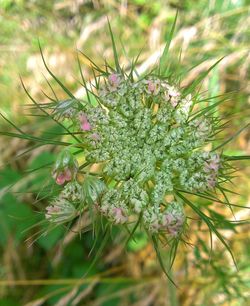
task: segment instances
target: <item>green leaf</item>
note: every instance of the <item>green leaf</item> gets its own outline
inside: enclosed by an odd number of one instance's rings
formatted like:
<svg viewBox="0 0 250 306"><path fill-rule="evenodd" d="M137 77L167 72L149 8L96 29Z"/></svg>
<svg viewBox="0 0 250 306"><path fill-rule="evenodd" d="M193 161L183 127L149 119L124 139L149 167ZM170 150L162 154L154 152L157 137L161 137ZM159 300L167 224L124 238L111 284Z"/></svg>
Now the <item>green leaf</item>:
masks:
<svg viewBox="0 0 250 306"><path fill-rule="evenodd" d="M175 29L178 16L178 9L176 12L175 18L170 31L169 35L168 35L166 43L162 54L160 58L159 65L159 75L161 76L163 70L163 76L164 76L168 75L169 67L169 65L167 65L167 61L169 60L169 50L171 43L171 42L173 38L174 32Z"/></svg>
<svg viewBox="0 0 250 306"><path fill-rule="evenodd" d="M233 254L232 251L222 236L218 231L214 225L211 221L209 217L206 215L197 207L185 197L178 192L175 194L184 201L187 205L191 207L196 214L206 223L209 229L213 232L214 232L217 237L222 243L230 254L236 268L237 268L237 265Z"/></svg>
<svg viewBox="0 0 250 306"><path fill-rule="evenodd" d="M39 39L38 42L39 48L43 63L45 67L48 72L52 77L68 95L70 97L74 99L76 99L72 93L71 92L71 91L66 88L63 84L52 72L47 65L45 60L44 57L42 50L42 49Z"/></svg>
<svg viewBox="0 0 250 306"><path fill-rule="evenodd" d="M127 246L130 241L131 237L132 239L137 229L141 222L142 217L142 213L140 213L139 217L134 227L130 233L128 239L127 238L126 243L125 245Z"/></svg>
<svg viewBox="0 0 250 306"><path fill-rule="evenodd" d="M120 67L118 55L116 47L115 41L111 27L109 19L108 20L108 25L111 38L112 44L113 54L115 62L116 70L119 73L121 73L121 67Z"/></svg>
<svg viewBox="0 0 250 306"><path fill-rule="evenodd" d="M142 232L137 232L139 233L135 233L133 239L132 239L127 242L127 246L128 250L132 251L133 252L137 252L143 249L147 245L148 241L147 236L146 234Z"/></svg>
<svg viewBox="0 0 250 306"><path fill-rule="evenodd" d="M31 100L37 107L41 112L42 112L49 118L65 130L66 130L68 134L72 136L78 143L81 143L80 139L79 139L73 134L72 134L70 130L57 120L51 115L46 111L45 111L43 107L40 106L30 94L26 88L21 78L21 83L25 92Z"/></svg>
<svg viewBox="0 0 250 306"><path fill-rule="evenodd" d="M247 124L247 125L243 127L233 135L230 137L225 141L223 143L212 149L212 151L218 150L219 149L226 145L226 144L230 142L234 139L244 130L248 127L250 126L250 123Z"/></svg>
<svg viewBox="0 0 250 306"><path fill-rule="evenodd" d="M108 228L106 228L104 233L102 239L101 243L94 257L94 258L91 263L87 271L84 275L83 277L86 277L95 265L98 260L99 259L101 255L103 250L107 243L109 238L109 233Z"/></svg>
<svg viewBox="0 0 250 306"><path fill-rule="evenodd" d="M193 92L196 87L202 82L212 69L218 65L225 57L224 55L223 57L218 60L211 66L210 67L210 68L200 74L201 75L194 80L196 81L193 81L191 85L190 85L184 90L184 94L186 95Z"/></svg>
<svg viewBox="0 0 250 306"><path fill-rule="evenodd" d="M160 251L158 244L157 238L153 235L152 238L153 243L156 254L161 267L164 273L172 284L176 287L177 287L177 286L172 279L166 269L164 265L164 264Z"/></svg>
<svg viewBox="0 0 250 306"><path fill-rule="evenodd" d="M34 136L26 134L21 134L10 132L8 132L0 131L0 135L6 136L14 138L18 138L32 141L39 142L43 143L43 145L47 145L49 144L56 145L67 146L72 144L70 143L59 141L43 138L41 138Z"/></svg>

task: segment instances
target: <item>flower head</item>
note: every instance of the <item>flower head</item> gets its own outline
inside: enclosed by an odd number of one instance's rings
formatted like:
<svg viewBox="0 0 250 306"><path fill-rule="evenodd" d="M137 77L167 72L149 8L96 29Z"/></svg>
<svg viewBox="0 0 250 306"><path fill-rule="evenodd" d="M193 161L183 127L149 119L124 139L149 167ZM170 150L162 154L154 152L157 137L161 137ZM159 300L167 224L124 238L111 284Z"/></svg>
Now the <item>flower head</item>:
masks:
<svg viewBox="0 0 250 306"><path fill-rule="evenodd" d="M129 225L128 221L139 220L150 234L163 234L177 238L183 233L186 221L183 205L175 197L174 191L180 189L189 192L203 192L208 191L216 186L218 180L221 161L218 154L205 150L206 144L210 142L212 131L211 123L206 116L191 117L195 98L190 94L185 94L176 84L172 84L167 80L153 76L135 81L114 71L104 80L104 86L100 85L97 106L84 105L76 118L76 125L79 130L87 133L80 133L87 165L87 174L83 176L81 184L74 180L79 167L73 156L67 152L60 156L54 169L54 177L57 183L65 186L58 197L69 201L77 207L93 207L93 214L99 214L112 224ZM47 212L47 216L60 213L58 205L52 205ZM166 195L173 195L175 200L169 203L166 200ZM99 169L93 176L90 172L92 168Z"/></svg>

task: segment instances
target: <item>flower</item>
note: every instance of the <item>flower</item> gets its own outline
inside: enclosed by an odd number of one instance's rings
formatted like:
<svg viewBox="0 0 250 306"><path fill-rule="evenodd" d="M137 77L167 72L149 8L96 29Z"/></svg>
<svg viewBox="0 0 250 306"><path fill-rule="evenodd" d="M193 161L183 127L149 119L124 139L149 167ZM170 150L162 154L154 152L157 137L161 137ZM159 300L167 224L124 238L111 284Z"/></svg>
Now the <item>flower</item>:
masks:
<svg viewBox="0 0 250 306"><path fill-rule="evenodd" d="M56 175L55 176L56 183L59 185L63 185L66 182L71 181L72 177L72 173L71 173L70 169L66 168L64 171L60 172Z"/></svg>
<svg viewBox="0 0 250 306"><path fill-rule="evenodd" d="M116 224L124 224L128 219L123 209L118 207L116 207L112 210L114 221Z"/></svg>
<svg viewBox="0 0 250 306"><path fill-rule="evenodd" d="M169 99L171 104L173 107L176 107L179 101L180 97L180 92L173 86L168 85L167 84L165 93L165 97L168 101Z"/></svg>
<svg viewBox="0 0 250 306"><path fill-rule="evenodd" d="M78 203L83 201L84 200L83 195L82 185L75 181L73 181L66 184L66 185L63 189L60 194L60 197L70 201L71 202Z"/></svg>
<svg viewBox="0 0 250 306"><path fill-rule="evenodd" d="M181 100L181 108L183 112L187 115L188 115L192 104L192 98L191 94L188 94L185 98Z"/></svg>
<svg viewBox="0 0 250 306"><path fill-rule="evenodd" d="M160 227L161 227L158 219L156 219L150 224L149 229L149 231L152 233L157 233L159 231Z"/></svg>
<svg viewBox="0 0 250 306"><path fill-rule="evenodd" d="M212 127L208 119L207 118L204 118L200 119L196 119L190 122L191 127L192 125L193 130L193 134L197 141L202 143L208 136L211 132Z"/></svg>
<svg viewBox="0 0 250 306"><path fill-rule="evenodd" d="M85 115L82 111L79 115L79 119L81 128L83 131L89 131L91 130L91 126L86 115L86 113Z"/></svg>
<svg viewBox="0 0 250 306"><path fill-rule="evenodd" d="M178 123L185 123L185 122L188 118L192 103L192 98L190 94L184 98L178 101L179 97L178 96L177 100L172 100L172 99L169 101L175 101L176 103L176 104L172 106L177 106L178 103L178 106L175 112L175 118Z"/></svg>
<svg viewBox="0 0 250 306"><path fill-rule="evenodd" d="M147 80L146 83L147 87L146 85L146 92L149 94L158 95L160 91L160 81L158 80Z"/></svg>
<svg viewBox="0 0 250 306"><path fill-rule="evenodd" d="M216 176L212 175L211 175L209 176L208 176L207 180L207 184L210 189L214 188L216 184Z"/></svg>
<svg viewBox="0 0 250 306"><path fill-rule="evenodd" d="M182 189L188 192L203 192L215 187L218 179L218 173L221 163L219 155L205 150L205 146L211 139L213 129L207 117L202 115L192 117L192 94L185 95L175 84L170 84L169 81L152 76L136 81L123 77L119 74L114 72L107 76L103 87L98 88L99 96L97 106L83 105L82 111L78 113L78 121L76 125L79 129L90 133L81 134L86 162L91 166L98 165L99 175L85 174L80 185L75 185L75 179L78 168L73 155L68 152L63 153L57 160L54 171L54 176L57 184L64 185L60 197L80 207L87 206L93 210L93 214L98 213L114 224L124 224L137 218L142 223L149 233L159 234L163 233L173 237L177 237L182 234L186 220L184 209L181 202L175 200L166 204L166 195L174 195L174 190ZM57 213L58 206L54 206L48 211Z"/></svg>
<svg viewBox="0 0 250 306"><path fill-rule="evenodd" d="M173 237L177 237L181 232L185 223L185 216L182 204L178 202L174 201L170 203L169 203L162 217L162 227L167 229L169 235Z"/></svg>
<svg viewBox="0 0 250 306"><path fill-rule="evenodd" d="M151 234L152 233L158 233L160 229L161 225L160 224L160 219L161 214L159 210L159 207L156 207L155 205L143 211L143 219L145 226Z"/></svg>
<svg viewBox="0 0 250 306"><path fill-rule="evenodd" d="M218 172L220 165L220 156L217 154L215 153L211 155L209 159L205 161L205 163L204 170L207 175L207 185L209 188L210 189L214 188L216 184Z"/></svg>
<svg viewBox="0 0 250 306"><path fill-rule="evenodd" d="M121 80L119 75L115 73L113 73L108 76L108 81L110 85L110 89L114 90L118 88L119 85Z"/></svg>
<svg viewBox="0 0 250 306"><path fill-rule="evenodd" d="M216 173L217 173L220 166L220 158L218 154L214 154L209 160L205 162L205 171L207 172L211 172L209 171Z"/></svg>

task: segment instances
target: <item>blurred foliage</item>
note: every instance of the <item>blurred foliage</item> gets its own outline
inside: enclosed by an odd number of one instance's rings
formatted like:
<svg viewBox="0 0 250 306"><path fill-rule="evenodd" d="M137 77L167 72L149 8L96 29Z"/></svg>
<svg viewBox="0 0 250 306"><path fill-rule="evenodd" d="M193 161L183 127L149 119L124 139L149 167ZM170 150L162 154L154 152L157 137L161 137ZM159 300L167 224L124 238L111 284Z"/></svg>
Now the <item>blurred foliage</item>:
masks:
<svg viewBox="0 0 250 306"><path fill-rule="evenodd" d="M20 140L1 137L0 148L0 234L1 259L0 264L0 305L138 305L181 305L186 306L227 305L240 306L249 305L250 279L250 261L249 227L247 223L237 227L228 222L228 228L222 228L223 235L227 238L237 259L239 272L236 271L218 241L213 237L214 247L210 258L210 237L208 229L199 223L196 216L190 214L188 244L179 248L172 275L180 288L174 288L164 277L157 263L153 249L143 234L138 231L136 241L130 241L126 248L122 243L123 233L110 240L88 276L82 278L94 258L89 253L93 246L92 232L85 232L80 238L74 231L66 233L64 228L58 227L47 236L42 236L34 244L31 237L37 230L33 225L42 220L42 213L46 205L46 191L43 187L57 152L53 146L38 146L33 150L24 154L28 147L35 146L33 140ZM112 51L107 28L106 15L110 18L115 36L119 38L121 61L128 66L128 57L135 57L141 49L139 70L155 61L154 55L163 44L177 8L180 14L172 47L176 55L182 50L184 84L189 84L220 57L227 56L204 82L203 87L212 96L233 91L237 92L216 110L222 117L231 116L231 122L223 137L228 138L247 122L249 115L249 56L250 2L246 0L221 0L213 1L191 0L157 0L153 1L139 0L121 1L105 0L57 0L49 1L27 0L0 0L0 99L1 111L7 118L12 119L24 129L35 135L39 135L43 117L36 121L32 117L28 120L29 109L24 105L30 103L20 86L19 73L31 94L43 103L48 100L41 90L51 94L46 78L54 85L59 98L65 98L64 93L53 82L42 65L37 43L39 39L49 66L72 91L80 95L81 87L75 49L81 50L101 65L103 58L110 59ZM249 168L245 160L234 164L239 170L234 186L230 187L237 194L232 194L230 201L240 206L250 206L250 195ZM247 155L250 151L250 132L246 130L225 149L228 155ZM194 199L208 214L219 219L223 217L234 220L230 211L225 205L213 204L212 200ZM234 208L236 219L249 219L249 210ZM90 76L90 63L86 58L80 57L86 79ZM47 136L53 139L54 127L47 123ZM5 121L0 120L0 130L10 130ZM170 59L174 70L178 60L176 56ZM94 252L98 250L102 237L95 244ZM84 226L88 226L90 221L84 218ZM163 250L163 256L167 257L167 250Z"/></svg>

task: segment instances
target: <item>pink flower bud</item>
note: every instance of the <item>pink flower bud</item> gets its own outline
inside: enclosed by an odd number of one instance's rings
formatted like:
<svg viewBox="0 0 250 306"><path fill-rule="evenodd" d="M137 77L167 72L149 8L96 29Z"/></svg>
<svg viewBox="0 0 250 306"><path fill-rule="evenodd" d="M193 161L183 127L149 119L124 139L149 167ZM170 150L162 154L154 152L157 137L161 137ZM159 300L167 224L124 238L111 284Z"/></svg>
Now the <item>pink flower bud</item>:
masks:
<svg viewBox="0 0 250 306"><path fill-rule="evenodd" d="M210 189L214 188L216 184L216 174L213 173L211 174L210 175L207 179L207 184Z"/></svg>
<svg viewBox="0 0 250 306"><path fill-rule="evenodd" d="M167 90L165 92L165 97L168 101L170 100L171 105L174 107L176 107L180 99L180 92L173 86L166 85L168 86L166 86Z"/></svg>
<svg viewBox="0 0 250 306"><path fill-rule="evenodd" d="M70 181L71 181L72 177L72 173L71 173L70 169L65 169L65 170L59 173L56 177L56 183L59 185L63 185L65 182Z"/></svg>
<svg viewBox="0 0 250 306"><path fill-rule="evenodd" d="M112 73L113 74L109 75L108 80L111 86L115 88L117 88L119 86L120 82L120 78L118 74Z"/></svg>
<svg viewBox="0 0 250 306"><path fill-rule="evenodd" d="M56 182L58 185L62 185L66 182L65 181L64 173L60 173L56 178Z"/></svg>
<svg viewBox="0 0 250 306"><path fill-rule="evenodd" d="M57 206L51 206L53 205L46 207L47 214L46 212L45 216L47 220L49 218L52 216L50 216L51 214L60 212L60 208Z"/></svg>
<svg viewBox="0 0 250 306"><path fill-rule="evenodd" d="M174 97L179 97L180 95L180 93L173 87L169 87L169 88L168 92L169 96Z"/></svg>
<svg viewBox="0 0 250 306"><path fill-rule="evenodd" d="M79 117L81 128L84 131L89 131L91 130L91 126L86 115L83 113L82 112L79 116Z"/></svg>
<svg viewBox="0 0 250 306"><path fill-rule="evenodd" d="M169 235L173 237L177 237L179 233L180 229L179 226L171 226L173 227L169 227L168 230Z"/></svg>
<svg viewBox="0 0 250 306"><path fill-rule="evenodd" d="M219 169L220 163L220 158L218 154L217 154L213 156L210 160L206 161L205 166L205 171L208 172L212 172L210 171L217 173Z"/></svg>
<svg viewBox="0 0 250 306"><path fill-rule="evenodd" d="M169 205L167 209L163 215L162 222L162 226L164 230L167 230L168 234L173 237L176 237L181 233L184 226L185 221L185 217L183 209L183 207L173 202L171 205Z"/></svg>
<svg viewBox="0 0 250 306"><path fill-rule="evenodd" d="M71 169L65 169L64 173L65 181L70 181L72 178L72 174L70 170Z"/></svg>
<svg viewBox="0 0 250 306"><path fill-rule="evenodd" d="M91 133L91 138L96 141L100 140L100 138L99 134L95 133L93 133L92 135Z"/></svg>
<svg viewBox="0 0 250 306"><path fill-rule="evenodd" d="M147 82L146 80L147 87L146 91L150 94L157 95L160 91L160 82L156 80L157 81L149 80Z"/></svg>
<svg viewBox="0 0 250 306"><path fill-rule="evenodd" d="M176 220L174 219L173 215L167 214L165 215L164 215L162 223L163 226L166 227L168 226Z"/></svg>
<svg viewBox="0 0 250 306"><path fill-rule="evenodd" d="M151 81L149 81L148 84L148 90L153 93L155 89L155 84Z"/></svg>
<svg viewBox="0 0 250 306"><path fill-rule="evenodd" d="M112 212L113 212L113 216L115 221L115 223L119 224L118 223L122 224L126 222L128 218L126 218L128 217L124 215L124 212L122 208L114 208Z"/></svg>

